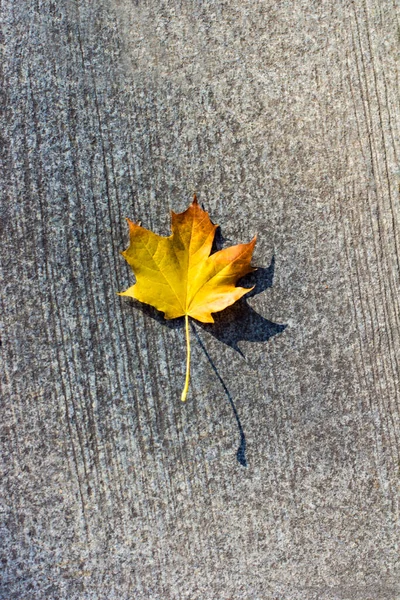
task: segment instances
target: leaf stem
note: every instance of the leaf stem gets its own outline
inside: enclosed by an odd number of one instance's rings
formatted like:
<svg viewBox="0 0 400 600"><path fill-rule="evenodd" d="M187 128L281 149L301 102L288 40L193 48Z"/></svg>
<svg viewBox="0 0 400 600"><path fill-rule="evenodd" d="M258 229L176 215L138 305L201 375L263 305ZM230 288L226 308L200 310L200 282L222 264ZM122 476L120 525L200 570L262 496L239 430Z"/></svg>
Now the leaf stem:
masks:
<svg viewBox="0 0 400 600"><path fill-rule="evenodd" d="M191 353L190 344L189 321L189 317L186 313L185 318L186 341L187 349L187 353L186 372L186 376L184 388L181 397L181 402L185 402L189 386L190 372L190 359Z"/></svg>

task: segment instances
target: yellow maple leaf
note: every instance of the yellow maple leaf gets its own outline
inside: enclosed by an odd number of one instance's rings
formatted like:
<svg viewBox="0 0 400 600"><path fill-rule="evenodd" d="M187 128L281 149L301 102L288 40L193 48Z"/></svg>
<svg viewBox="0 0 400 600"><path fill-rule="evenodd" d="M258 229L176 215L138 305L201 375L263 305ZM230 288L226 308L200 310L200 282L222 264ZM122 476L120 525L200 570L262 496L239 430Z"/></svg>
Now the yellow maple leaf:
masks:
<svg viewBox="0 0 400 600"><path fill-rule="evenodd" d="M131 297L150 305L163 312L167 320L185 316L187 348L187 363L185 387L182 393L182 402L186 399L189 384L190 358L189 316L204 323L214 323L212 313L218 312L232 304L253 288L236 287L237 280L255 269L250 265L256 237L250 243L236 245L210 254L216 230L218 226L212 223L207 212L200 207L194 194L194 200L187 210L178 214L172 212L172 235L165 237L160 236L127 219L129 225L130 245L122 254L133 270L136 277L136 283L120 295Z"/></svg>

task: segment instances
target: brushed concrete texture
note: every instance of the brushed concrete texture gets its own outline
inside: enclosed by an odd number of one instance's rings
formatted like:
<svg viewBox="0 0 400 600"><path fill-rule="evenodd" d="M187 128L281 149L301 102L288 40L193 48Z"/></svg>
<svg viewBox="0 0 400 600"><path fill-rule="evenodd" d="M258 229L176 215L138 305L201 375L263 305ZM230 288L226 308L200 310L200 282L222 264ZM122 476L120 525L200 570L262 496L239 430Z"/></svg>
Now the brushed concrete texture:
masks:
<svg viewBox="0 0 400 600"><path fill-rule="evenodd" d="M2 321L1 516L1 600L395 600L400 598L399 550L399 173L399 8L397 0L233 0L227 1L3 0L2 118L1 293ZM255 290L245 302L220 315L215 326L194 326L191 388L186 405L179 401L184 378L185 346L182 321L166 324L158 313L116 295L133 282L133 275L119 253L127 244L126 215L165 236L169 230L169 210L185 210L194 191L222 232L219 244L246 242L257 232Z"/></svg>

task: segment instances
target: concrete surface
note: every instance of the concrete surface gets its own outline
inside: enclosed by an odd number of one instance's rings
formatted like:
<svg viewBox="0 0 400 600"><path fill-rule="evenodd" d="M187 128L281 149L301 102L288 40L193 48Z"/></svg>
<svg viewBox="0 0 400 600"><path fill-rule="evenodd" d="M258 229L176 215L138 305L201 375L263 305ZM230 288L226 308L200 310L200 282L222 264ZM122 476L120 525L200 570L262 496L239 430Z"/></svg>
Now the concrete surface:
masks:
<svg viewBox="0 0 400 600"><path fill-rule="evenodd" d="M400 598L399 550L399 159L399 6L395 0L233 0L229 1L3 0L2 122L1 295L2 318L1 529L2 578L0 596L4 600L395 600ZM215 328L194 325L192 383L187 404L179 402L186 362L182 322L166 325L158 314L115 295L134 281L120 253L127 245L126 215L161 234L169 234L169 209L184 210L194 191L220 228L226 244L248 241L258 232L256 294L219 318Z"/></svg>

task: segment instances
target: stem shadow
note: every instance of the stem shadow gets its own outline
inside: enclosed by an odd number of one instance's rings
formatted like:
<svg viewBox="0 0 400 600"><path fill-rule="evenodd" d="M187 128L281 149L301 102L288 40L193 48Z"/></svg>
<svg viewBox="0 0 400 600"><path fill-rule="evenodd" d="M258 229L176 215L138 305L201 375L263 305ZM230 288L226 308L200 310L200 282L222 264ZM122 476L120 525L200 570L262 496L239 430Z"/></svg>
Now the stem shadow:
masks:
<svg viewBox="0 0 400 600"><path fill-rule="evenodd" d="M240 443L236 455L238 461L242 466L247 467L246 452L246 440L243 428L235 405L232 397L225 383L219 373L217 368L208 352L192 321L191 326L194 333L198 342L207 358L213 370L220 382L227 396L234 414L238 428L240 436Z"/></svg>

